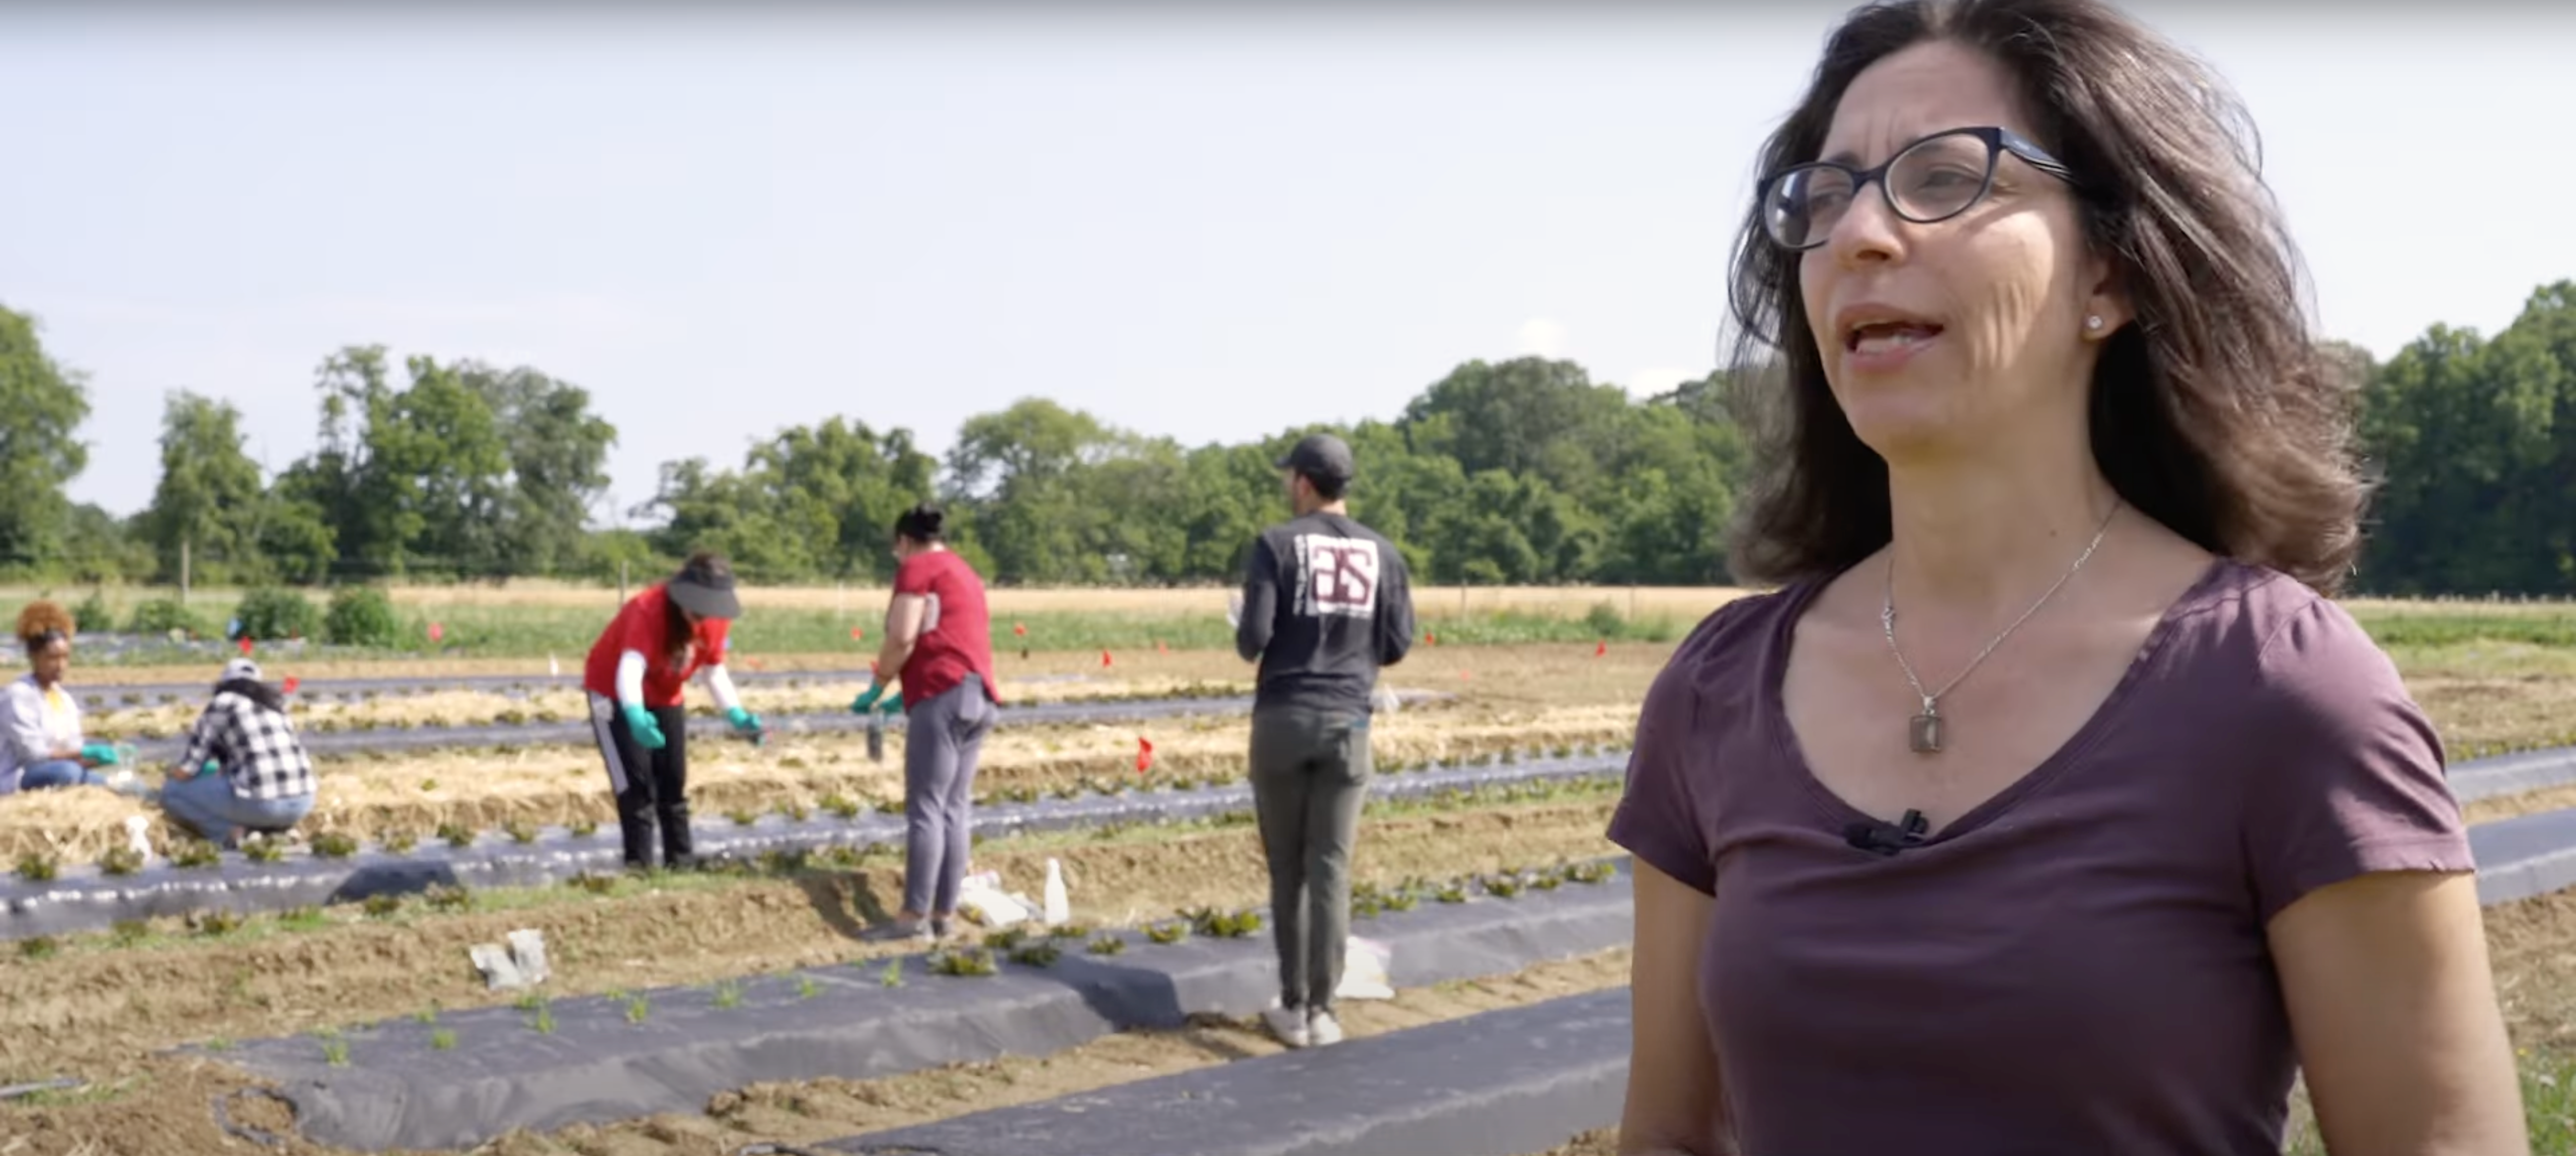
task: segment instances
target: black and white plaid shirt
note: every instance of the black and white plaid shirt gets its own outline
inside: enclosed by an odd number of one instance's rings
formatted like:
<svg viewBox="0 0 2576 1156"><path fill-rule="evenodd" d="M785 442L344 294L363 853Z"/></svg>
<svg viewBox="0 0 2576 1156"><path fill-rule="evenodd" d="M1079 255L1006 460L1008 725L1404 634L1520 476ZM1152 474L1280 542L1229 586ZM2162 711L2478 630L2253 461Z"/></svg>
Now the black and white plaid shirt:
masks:
<svg viewBox="0 0 2576 1156"><path fill-rule="evenodd" d="M311 762L284 713L268 710L238 692L219 692L200 716L179 766L194 772L209 759L217 760L239 797L269 800L313 794L317 785Z"/></svg>

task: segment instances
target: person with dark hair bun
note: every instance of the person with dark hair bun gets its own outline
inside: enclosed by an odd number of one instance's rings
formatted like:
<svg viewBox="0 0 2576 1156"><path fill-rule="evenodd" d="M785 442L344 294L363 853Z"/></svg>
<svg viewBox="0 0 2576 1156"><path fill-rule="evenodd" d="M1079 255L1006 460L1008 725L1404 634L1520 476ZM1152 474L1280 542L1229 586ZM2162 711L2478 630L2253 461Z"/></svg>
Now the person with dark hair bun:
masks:
<svg viewBox="0 0 2576 1156"><path fill-rule="evenodd" d="M758 741L764 732L760 718L742 705L726 665L730 621L740 617L741 609L730 564L718 554L703 551L693 554L675 575L630 597L600 635L586 659L584 681L595 738L608 771L620 821L625 867L639 871L652 866L654 831L658 825L664 867L677 870L695 865L687 793L685 684L699 672L736 733Z"/></svg>
<svg viewBox="0 0 2576 1156"><path fill-rule="evenodd" d="M2516 1074L2489 968L2470 847L2437 734L2385 653L2331 597L2352 567L2366 485L2353 457L2354 397L2331 373L2301 312L2296 253L2256 170L2241 109L2200 63L2103 0L1906 0L1857 8L1833 34L1799 104L1768 140L1736 253L1732 307L1744 341L1735 376L1760 463L1729 558L1739 577L1780 586L1727 604L1696 627L1648 690L1609 837L1634 854L1633 1048L1619 1150L1622 1154L2142 1152L2278 1156L2291 1088L2301 1072L2331 1153L2526 1153Z"/></svg>
<svg viewBox="0 0 2576 1156"><path fill-rule="evenodd" d="M905 739L906 874L902 911L884 926L871 930L871 938L937 941L949 937L970 852L971 792L983 741L992 728L1001 697L993 669L989 617L983 580L944 541L942 509L924 502L903 512L894 522L892 551L898 565L872 682L851 704L853 713L908 711ZM889 676L902 687L900 695L887 698Z"/></svg>
<svg viewBox="0 0 2576 1156"><path fill-rule="evenodd" d="M58 603L39 599L23 608L17 623L17 634L29 657L30 672L7 685L5 697L0 697L0 795L25 790L82 785L109 786L109 779L95 768L117 765L119 757L113 744L84 742L81 715L76 699L62 684L69 665L75 621Z"/></svg>

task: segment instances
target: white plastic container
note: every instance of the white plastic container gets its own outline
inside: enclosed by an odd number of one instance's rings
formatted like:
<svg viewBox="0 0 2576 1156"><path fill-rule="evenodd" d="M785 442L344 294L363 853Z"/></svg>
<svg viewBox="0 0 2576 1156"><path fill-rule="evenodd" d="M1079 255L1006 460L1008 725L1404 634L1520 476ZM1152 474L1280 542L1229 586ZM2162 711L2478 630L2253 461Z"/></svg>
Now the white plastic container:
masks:
<svg viewBox="0 0 2576 1156"><path fill-rule="evenodd" d="M1069 897L1059 861L1051 857L1047 861L1042 903L1044 923L1056 925L1070 921Z"/></svg>

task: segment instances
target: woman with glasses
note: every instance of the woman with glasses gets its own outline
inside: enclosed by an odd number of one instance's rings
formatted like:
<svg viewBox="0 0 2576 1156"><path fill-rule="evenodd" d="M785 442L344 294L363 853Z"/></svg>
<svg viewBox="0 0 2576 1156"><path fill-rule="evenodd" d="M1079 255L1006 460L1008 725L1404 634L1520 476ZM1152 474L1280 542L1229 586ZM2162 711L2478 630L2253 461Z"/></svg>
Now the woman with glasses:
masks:
<svg viewBox="0 0 2576 1156"><path fill-rule="evenodd" d="M587 658L584 679L595 736L612 785L623 841L623 864L631 871L652 866L655 828L659 828L664 868L679 870L695 864L687 789L685 685L699 672L736 732L758 739L762 720L742 706L725 664L729 624L741 611L731 568L723 557L702 551L692 556L671 579L648 587L627 601L596 641Z"/></svg>
<svg viewBox="0 0 2576 1156"><path fill-rule="evenodd" d="M1678 649L1642 707L1625 793L1609 829L1636 862L1633 1047L1621 1153L2279 1153L2289 1090L2301 1070L2332 1153L2525 1153L2517 1083L2488 970L2469 848L2437 736L2385 655L2329 597L2352 568L2365 489L2354 463L2352 417L2299 311L2296 255L2247 154L2238 107L2186 54L2100 0L1916 0L1860 8L1832 36L1803 100L1769 141L1734 268L1733 308L1748 343L1744 387L1765 466L1729 558L1741 575L1779 587L1719 609Z"/></svg>
<svg viewBox="0 0 2576 1156"><path fill-rule="evenodd" d="M17 626L19 639L29 657L30 672L7 685L5 696L0 696L0 796L22 790L86 785L109 786L109 779L96 768L116 765L119 759L113 744L84 742L82 717L76 699L63 683L69 664L75 623L70 614L53 601L38 600L23 607Z"/></svg>

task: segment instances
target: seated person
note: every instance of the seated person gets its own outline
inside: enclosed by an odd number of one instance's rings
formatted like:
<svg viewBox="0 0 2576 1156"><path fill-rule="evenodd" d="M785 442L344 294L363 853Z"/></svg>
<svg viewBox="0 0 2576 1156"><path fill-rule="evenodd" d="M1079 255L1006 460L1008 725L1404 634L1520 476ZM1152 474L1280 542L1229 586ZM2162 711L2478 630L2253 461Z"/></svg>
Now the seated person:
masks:
<svg viewBox="0 0 2576 1156"><path fill-rule="evenodd" d="M212 700L193 727L190 740L160 797L169 819L220 846L236 846L240 829L274 833L287 831L309 814L315 804L316 780L311 763L286 714L283 693L260 681L259 667L249 658L235 658L225 664Z"/></svg>
<svg viewBox="0 0 2576 1156"><path fill-rule="evenodd" d="M94 768L113 765L118 757L112 744L83 742L81 713L73 695L62 684L70 659L74 620L60 605L41 599L26 605L18 619L18 633L31 662L29 673L9 683L0 694L0 793L77 785L107 786L109 780Z"/></svg>

